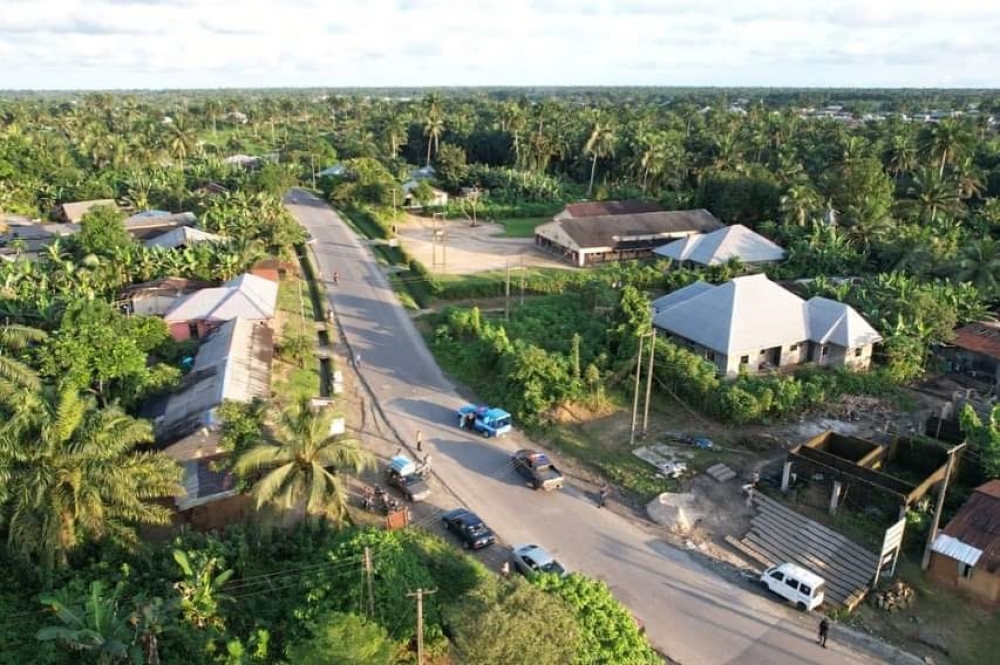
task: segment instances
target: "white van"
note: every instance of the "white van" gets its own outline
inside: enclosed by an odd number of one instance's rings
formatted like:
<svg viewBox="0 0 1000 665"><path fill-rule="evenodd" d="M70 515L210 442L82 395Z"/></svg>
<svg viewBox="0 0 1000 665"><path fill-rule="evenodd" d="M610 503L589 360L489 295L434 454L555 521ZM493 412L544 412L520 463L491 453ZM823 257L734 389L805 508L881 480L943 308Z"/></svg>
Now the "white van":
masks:
<svg viewBox="0 0 1000 665"><path fill-rule="evenodd" d="M761 574L760 583L768 590L792 602L799 608L803 610L812 610L820 606L824 600L825 582L821 577L793 563L783 563L767 569Z"/></svg>

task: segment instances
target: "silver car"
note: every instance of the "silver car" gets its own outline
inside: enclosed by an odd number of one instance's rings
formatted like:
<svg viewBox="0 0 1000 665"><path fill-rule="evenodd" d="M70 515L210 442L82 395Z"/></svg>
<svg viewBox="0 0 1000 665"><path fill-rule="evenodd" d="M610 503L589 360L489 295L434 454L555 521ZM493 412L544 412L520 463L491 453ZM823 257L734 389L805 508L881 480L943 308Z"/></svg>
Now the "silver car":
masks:
<svg viewBox="0 0 1000 665"><path fill-rule="evenodd" d="M512 551L512 560L516 568L524 575L530 577L542 573L549 573L559 575L566 575L568 571L543 547L532 544L516 545Z"/></svg>

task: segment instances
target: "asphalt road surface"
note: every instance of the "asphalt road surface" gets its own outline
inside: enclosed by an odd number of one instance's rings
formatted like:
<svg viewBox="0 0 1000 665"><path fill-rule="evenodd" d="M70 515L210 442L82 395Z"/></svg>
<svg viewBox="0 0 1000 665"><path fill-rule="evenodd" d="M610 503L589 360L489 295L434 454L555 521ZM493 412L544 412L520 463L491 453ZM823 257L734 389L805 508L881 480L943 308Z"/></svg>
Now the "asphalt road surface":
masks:
<svg viewBox="0 0 1000 665"><path fill-rule="evenodd" d="M439 480L510 543L536 543L549 549L569 569L606 581L616 596L644 622L650 640L658 649L685 665L851 663L877 662L832 642L826 650L814 642L815 621L807 621L776 600L729 583L693 561L683 550L675 549L612 511L596 509L594 497L569 485L561 492L546 494L530 490L509 466L510 453L527 444L518 432L499 440L477 437L456 428L455 410L465 402L437 365L404 309L398 302L368 247L320 200L298 190L285 200L290 211L317 241L312 245L349 349L360 357L359 370L394 431L412 445L417 429L423 432L424 451L432 454L432 467ZM330 281L334 271L339 271L339 286Z"/></svg>

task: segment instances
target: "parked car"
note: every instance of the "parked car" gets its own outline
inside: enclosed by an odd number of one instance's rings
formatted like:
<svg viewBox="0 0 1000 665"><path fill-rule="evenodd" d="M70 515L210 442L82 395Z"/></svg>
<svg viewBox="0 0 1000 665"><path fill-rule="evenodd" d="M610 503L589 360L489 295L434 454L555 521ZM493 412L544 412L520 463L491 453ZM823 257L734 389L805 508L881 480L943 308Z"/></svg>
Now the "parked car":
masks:
<svg viewBox="0 0 1000 665"><path fill-rule="evenodd" d="M494 532L474 513L464 508L460 508L446 513L442 518L446 528L457 535L466 549L482 549L495 543L496 539Z"/></svg>
<svg viewBox="0 0 1000 665"><path fill-rule="evenodd" d="M512 561L519 572L529 577L542 573L550 573L560 575L566 575L567 571L547 550L540 546L532 544L522 544L514 547L512 553Z"/></svg>
<svg viewBox="0 0 1000 665"><path fill-rule="evenodd" d="M793 563L783 563L765 570L760 577L760 582L763 587L793 603L801 609L810 611L820 606L824 602L825 581L819 576Z"/></svg>
<svg viewBox="0 0 1000 665"><path fill-rule="evenodd" d="M397 455L392 458L386 470L386 480L387 484L397 489L410 501L415 502L427 499L430 495L430 488L421 474L417 473L417 466L413 461L402 455Z"/></svg>
<svg viewBox="0 0 1000 665"><path fill-rule="evenodd" d="M512 457L512 462L518 473L525 477L534 489L541 489L545 491L550 491L563 488L564 482L564 477L558 469L545 454L532 450L520 449Z"/></svg>

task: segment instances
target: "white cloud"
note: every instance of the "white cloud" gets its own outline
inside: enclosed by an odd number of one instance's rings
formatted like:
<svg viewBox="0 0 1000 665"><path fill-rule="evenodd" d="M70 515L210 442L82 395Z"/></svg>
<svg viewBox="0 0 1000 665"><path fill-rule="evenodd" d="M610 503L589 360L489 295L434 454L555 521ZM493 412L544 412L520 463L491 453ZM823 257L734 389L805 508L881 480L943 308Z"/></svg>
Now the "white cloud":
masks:
<svg viewBox="0 0 1000 665"><path fill-rule="evenodd" d="M996 86L1000 15L993 0L737 0L318 0L1 0L0 5L0 88L60 88L485 85L631 85Z"/></svg>

